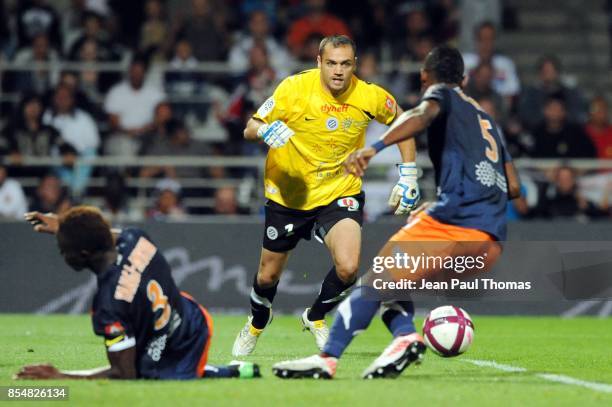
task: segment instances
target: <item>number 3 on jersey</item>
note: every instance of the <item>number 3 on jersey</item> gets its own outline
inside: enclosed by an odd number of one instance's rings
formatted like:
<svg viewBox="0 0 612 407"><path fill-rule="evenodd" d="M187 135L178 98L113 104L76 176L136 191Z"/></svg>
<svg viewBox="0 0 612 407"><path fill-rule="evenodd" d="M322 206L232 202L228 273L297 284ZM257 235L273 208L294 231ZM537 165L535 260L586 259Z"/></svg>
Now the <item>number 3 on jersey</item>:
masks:
<svg viewBox="0 0 612 407"><path fill-rule="evenodd" d="M171 307L168 302L168 298L164 294L162 288L156 280L151 280L147 285L147 296L151 303L151 307L154 314L161 309L162 313L155 319L154 327L156 331L164 328L168 324L171 314Z"/></svg>
<svg viewBox="0 0 612 407"><path fill-rule="evenodd" d="M482 119L480 115L478 115L479 122L481 130L482 137L488 142L489 146L486 147L485 152L486 157L490 160L495 163L498 161L499 157L497 142L493 136L490 132L493 128L491 122L486 119Z"/></svg>

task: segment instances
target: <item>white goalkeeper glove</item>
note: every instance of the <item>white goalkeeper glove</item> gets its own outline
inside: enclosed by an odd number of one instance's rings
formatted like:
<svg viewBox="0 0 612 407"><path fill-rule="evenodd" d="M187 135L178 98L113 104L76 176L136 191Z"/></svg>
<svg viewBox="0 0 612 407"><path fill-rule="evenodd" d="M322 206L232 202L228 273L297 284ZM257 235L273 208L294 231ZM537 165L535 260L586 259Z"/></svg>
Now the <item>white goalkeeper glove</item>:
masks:
<svg viewBox="0 0 612 407"><path fill-rule="evenodd" d="M400 177L399 180L392 191L388 203L393 208L397 207L394 215L401 215L408 214L411 210L415 208L420 198L420 193L417 178L417 167L415 162L399 164L398 167Z"/></svg>
<svg viewBox="0 0 612 407"><path fill-rule="evenodd" d="M277 120L270 124L264 124L260 126L257 132L258 137L260 138L267 144L272 148L279 148L285 145L288 141L295 133L294 131L287 126L283 121Z"/></svg>

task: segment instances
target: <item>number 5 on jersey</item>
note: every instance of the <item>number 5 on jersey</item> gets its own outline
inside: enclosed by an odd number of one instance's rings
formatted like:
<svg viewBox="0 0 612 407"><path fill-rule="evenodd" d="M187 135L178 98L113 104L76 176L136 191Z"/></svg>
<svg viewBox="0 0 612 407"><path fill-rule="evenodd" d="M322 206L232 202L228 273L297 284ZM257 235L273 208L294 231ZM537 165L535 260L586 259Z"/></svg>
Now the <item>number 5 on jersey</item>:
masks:
<svg viewBox="0 0 612 407"><path fill-rule="evenodd" d="M489 146L486 147L485 152L486 157L490 160L495 163L499 160L498 146L496 140L490 132L493 128L491 122L486 119L482 119L480 115L478 115L481 131L482 137L488 142Z"/></svg>

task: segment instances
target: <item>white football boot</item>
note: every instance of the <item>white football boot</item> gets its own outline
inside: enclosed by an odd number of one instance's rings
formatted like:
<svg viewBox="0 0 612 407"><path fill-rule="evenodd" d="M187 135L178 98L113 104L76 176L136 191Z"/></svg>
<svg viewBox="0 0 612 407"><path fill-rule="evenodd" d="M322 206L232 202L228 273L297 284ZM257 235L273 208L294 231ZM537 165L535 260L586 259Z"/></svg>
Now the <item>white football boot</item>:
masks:
<svg viewBox="0 0 612 407"><path fill-rule="evenodd" d="M382 353L362 374L362 378L366 379L383 378L394 378L400 375L405 368L412 363L420 364L424 356L426 350L426 346L421 336L417 333L407 335L399 336L393 339L391 343Z"/></svg>
<svg viewBox="0 0 612 407"><path fill-rule="evenodd" d="M232 355L235 357L243 357L251 355L255 349L259 336L263 333L264 329L260 329L253 327L252 322L253 317L249 316L245 325L239 332L235 340L232 351ZM266 327L272 322L272 312L270 309L270 316Z"/></svg>
<svg viewBox="0 0 612 407"><path fill-rule="evenodd" d="M311 332L315 339L318 349L322 351L329 337L329 329L326 323L325 319L313 321L308 320L308 314L311 308L307 308L301 316L301 320L303 331L307 330Z"/></svg>
<svg viewBox="0 0 612 407"><path fill-rule="evenodd" d="M335 375L337 363L337 359L333 357L322 357L318 355L314 355L309 357L301 359L280 362L273 365L272 369L274 374L280 378L286 379L295 378L331 379Z"/></svg>

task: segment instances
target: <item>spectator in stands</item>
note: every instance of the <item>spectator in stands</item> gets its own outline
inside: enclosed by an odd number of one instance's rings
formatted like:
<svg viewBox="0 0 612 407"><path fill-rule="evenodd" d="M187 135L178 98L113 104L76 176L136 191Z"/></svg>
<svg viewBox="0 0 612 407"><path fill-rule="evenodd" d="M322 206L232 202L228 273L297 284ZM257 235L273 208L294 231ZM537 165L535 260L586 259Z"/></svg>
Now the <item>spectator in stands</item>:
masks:
<svg viewBox="0 0 612 407"><path fill-rule="evenodd" d="M213 213L217 215L241 215L248 214L248 212L239 207L236 190L233 186L224 186L216 189L214 195L214 204Z"/></svg>
<svg viewBox="0 0 612 407"><path fill-rule="evenodd" d="M159 221L171 221L184 220L187 214L180 204L181 186L176 180L166 178L159 181L156 185L154 194L155 198L155 207L150 210L147 215L148 218Z"/></svg>
<svg viewBox="0 0 612 407"><path fill-rule="evenodd" d="M180 121L175 117L173 108L168 101L162 101L156 106L154 116L152 128L143 138L139 155L147 154L150 148L154 145L161 143L169 137L169 130L177 125Z"/></svg>
<svg viewBox="0 0 612 407"><path fill-rule="evenodd" d="M597 96L592 99L590 107L589 119L585 127L585 130L591 139L597 150L597 157L601 159L612 159L612 124L610 124L609 115L609 106L606 100L603 96Z"/></svg>
<svg viewBox="0 0 612 407"><path fill-rule="evenodd" d="M587 108L584 97L577 88L572 88L565 85L562 80L562 68L560 60L553 56L546 56L541 59L538 65L538 82L526 88L521 94L518 106L518 111L521 121L530 129L537 125L543 118L544 103L551 97L563 100L567 110L568 117L571 121L578 122L584 122L586 118L586 112Z"/></svg>
<svg viewBox="0 0 612 407"><path fill-rule="evenodd" d="M397 37L393 43L393 59L414 62L419 62L419 56L416 55L416 50L417 42L423 37L432 35L431 25L428 14L426 13L424 4L419 2L407 3L400 7L401 12L405 14L403 21L404 25L403 29L398 33Z"/></svg>
<svg viewBox="0 0 612 407"><path fill-rule="evenodd" d="M390 24L387 21L387 2L378 2L370 0L335 0L327 3L327 11L334 15L342 16L343 20L347 23L349 30L352 34L353 40L358 44L360 49L365 50L380 50L381 46L381 42L385 36L385 32Z"/></svg>
<svg viewBox="0 0 612 407"><path fill-rule="evenodd" d="M464 54L465 69L468 74L477 66L482 62L488 62L494 67L493 89L506 99L506 106L512 106L513 98L519 94L520 88L520 84L515 65L511 59L497 51L495 42L496 38L496 29L493 23L487 21L480 24L475 31L476 53L469 52Z"/></svg>
<svg viewBox="0 0 612 407"><path fill-rule="evenodd" d="M305 46L308 40L314 36L320 38L330 35L337 34L342 34L352 36L347 26L342 20L326 11L326 0L306 0L307 14L292 23L288 30L287 43L291 52L297 57L304 57L302 50Z"/></svg>
<svg viewBox="0 0 612 407"><path fill-rule="evenodd" d="M61 181L55 174L47 174L40 181L35 194L30 205L30 210L45 213L51 212L59 214L70 208L72 205L66 191L62 186Z"/></svg>
<svg viewBox="0 0 612 407"><path fill-rule="evenodd" d="M23 216L28 209L26 198L20 183L16 180L9 178L8 177L7 169L0 162L0 220L4 219L23 220Z"/></svg>
<svg viewBox="0 0 612 407"><path fill-rule="evenodd" d="M365 52L360 55L359 59L359 63L357 69L357 76L361 79L368 82L374 83L383 87L386 87L386 78L380 71L378 66L378 62L376 56L373 52Z"/></svg>
<svg viewBox="0 0 612 407"><path fill-rule="evenodd" d="M541 158L593 158L596 154L595 148L590 139L581 126L568 120L565 105L563 100L555 98L549 98L544 107L544 121L534 129L535 144L531 156Z"/></svg>
<svg viewBox="0 0 612 407"><path fill-rule="evenodd" d="M58 86L64 86L71 90L73 95L76 107L90 114L98 124L100 126L107 118L106 114L98 104L94 103L95 98L99 93L97 89L90 89L88 85L82 86L80 73L75 71L62 71L60 75ZM55 88L46 93L44 100L47 106L53 104L53 99L55 92Z"/></svg>
<svg viewBox="0 0 612 407"><path fill-rule="evenodd" d="M596 217L608 215L608 194L603 194L602 202L596 205L588 201L581 196L577 187L575 170L566 166L557 169L554 178L554 183L544 195L541 201L538 205L541 214L547 217L585 217L583 216Z"/></svg>
<svg viewBox="0 0 612 407"><path fill-rule="evenodd" d="M199 96L203 96L206 88L206 83L204 74L196 70L199 61L193 56L191 44L186 39L180 39L176 44L174 50L174 55L169 64L170 69L165 72L164 81L166 92L175 100L174 107L177 116L184 117L191 112L200 117L206 117L207 105L203 103L196 103L188 100Z"/></svg>
<svg viewBox="0 0 612 407"><path fill-rule="evenodd" d="M421 95L421 86L420 72L416 71L407 73L399 70L392 73L390 81L390 91L397 99L399 105L406 109L416 105ZM427 55L433 48L435 44L433 37L426 34L419 37L415 43L412 56L417 59L414 62L422 63Z"/></svg>
<svg viewBox="0 0 612 407"><path fill-rule="evenodd" d="M105 146L105 153L112 155L134 156L139 151L142 136L152 129L155 108L165 97L163 91L154 85L144 83L147 70L147 61L140 57L135 57L130 64L127 79L112 87L106 97L103 107L109 116L110 125L115 134L107 142Z"/></svg>
<svg viewBox="0 0 612 407"><path fill-rule="evenodd" d="M184 38L191 44L194 55L199 61L222 61L226 59L229 45L228 41L229 37L226 25L226 11L223 3L212 0L192 0L192 8L187 18L183 21L176 24L176 29L174 34L175 38Z"/></svg>
<svg viewBox="0 0 612 407"><path fill-rule="evenodd" d="M503 6L501 0L461 0L458 5L460 16L461 34L459 40L459 49L470 50L474 49L474 38L473 34L478 25L485 21L489 21L496 27L500 27L502 22L502 12Z"/></svg>
<svg viewBox="0 0 612 407"><path fill-rule="evenodd" d="M62 11L61 20L61 27L64 46L63 50L64 54L68 54L70 47L76 38L79 37L82 31L84 16L88 11L88 6L86 0L71 0L69 6Z"/></svg>
<svg viewBox="0 0 612 407"><path fill-rule="evenodd" d="M62 50L62 39L60 31L60 20L56 11L46 0L21 0L19 4L16 17L18 38L18 47L28 47L38 35L43 35L48 38L52 46L57 50Z"/></svg>
<svg viewBox="0 0 612 407"><path fill-rule="evenodd" d="M49 46L49 40L45 33L35 35L31 42L31 46L20 49L17 53L14 59L14 63L30 68L37 68L32 70L15 73L15 82L10 90L21 92L33 92L41 94L47 91L55 81L53 68L47 67L39 67L38 64L42 65L47 64L55 64L59 62L59 57L57 52Z"/></svg>
<svg viewBox="0 0 612 407"><path fill-rule="evenodd" d="M100 144L100 138L97 126L91 115L75 106L74 96L70 88L64 85L58 85L54 95L52 108L46 111L43 117L43 122L57 129L63 140L71 145L80 158L88 158L95 157ZM63 167L58 170L62 178L69 186L73 196L80 196L87 186L92 169L89 165L81 165L73 167L68 163L67 167Z"/></svg>
<svg viewBox="0 0 612 407"><path fill-rule="evenodd" d="M142 211L138 211L130 210L128 202L129 193L124 176L116 171L112 171L105 177L106 183L103 196L104 200L103 206L100 208L105 218L114 225L119 226L128 222L141 221L143 217Z"/></svg>
<svg viewBox="0 0 612 407"><path fill-rule="evenodd" d="M79 88L91 98L95 100L99 100L104 92L108 87L109 80L104 80L105 73L98 70L96 66L96 62L102 62L98 53L99 50L97 41L92 40L86 40L80 48L77 58L78 61L83 63L87 69L81 70L79 76Z"/></svg>
<svg viewBox="0 0 612 407"><path fill-rule="evenodd" d="M270 64L278 74L278 76L283 78L289 75L293 71L294 61L284 46L279 43L271 34L267 14L262 10L257 10L252 12L249 18L248 29L248 33L240 34L237 38L229 53L229 65L231 69L237 72L242 73L246 72L249 66L251 50L256 44L260 44L264 46L270 59Z"/></svg>
<svg viewBox="0 0 612 407"><path fill-rule="evenodd" d="M93 42L96 47L96 60L103 62L106 61L115 61L119 59L118 51L114 49L113 44L109 41L108 34L103 28L103 17L95 12L88 11L83 14L82 32L80 36L74 40L70 47L68 54L69 59L75 61L82 60L82 49L88 42L90 47Z"/></svg>
<svg viewBox="0 0 612 407"><path fill-rule="evenodd" d="M188 128L180 122L172 121L167 126L166 133L166 137L157 137L150 146L144 153L144 155L155 156L167 156L178 157L183 156L204 157L210 155L210 150L202 143L192 139ZM202 168L198 167L180 166L176 167L172 166L151 166L143 168L140 172L140 177L156 177L161 175L166 178L196 178L204 176Z"/></svg>
<svg viewBox="0 0 612 407"><path fill-rule="evenodd" d="M221 118L229 133L229 141L225 146L225 153L236 154L257 155L261 150L257 144L245 144L243 137L244 118L248 110L252 114L252 107L262 105L273 92L275 86L281 78L270 63L268 51L264 43L255 43L249 51L249 65L248 69L230 96L227 109L221 113Z"/></svg>
<svg viewBox="0 0 612 407"><path fill-rule="evenodd" d="M494 90L492 86L494 75L494 69L490 62L482 62L472 70L465 91L466 94L477 100L484 98L491 100L494 103L496 112L500 121L502 121L505 116L506 110L504 105L504 101L501 95Z"/></svg>
<svg viewBox="0 0 612 407"><path fill-rule="evenodd" d="M152 61L160 61L164 59L165 47L168 40L169 33L167 17L167 11L162 0L147 0L145 4L145 20L141 28L140 36L139 49L148 56Z"/></svg>
<svg viewBox="0 0 612 407"><path fill-rule="evenodd" d="M500 120L499 114L494 100L487 96L477 99L477 101L485 112L486 112L496 121L498 132L504 137L505 145L511 156L511 157L516 158L528 155L529 150L529 146L532 146L533 142L529 134L524 133L520 131L516 132L508 130L508 124Z"/></svg>
<svg viewBox="0 0 612 407"><path fill-rule="evenodd" d="M3 138L6 144L11 163L20 166L14 169L13 175L22 176L33 176L38 177L48 172L48 168L42 167L21 167L23 156L36 157L42 157L46 158L59 153L61 147L64 143L58 132L55 128L44 124L42 120L43 112L43 105L41 97L33 94L24 97L20 103L16 110L16 114L3 131Z"/></svg>

